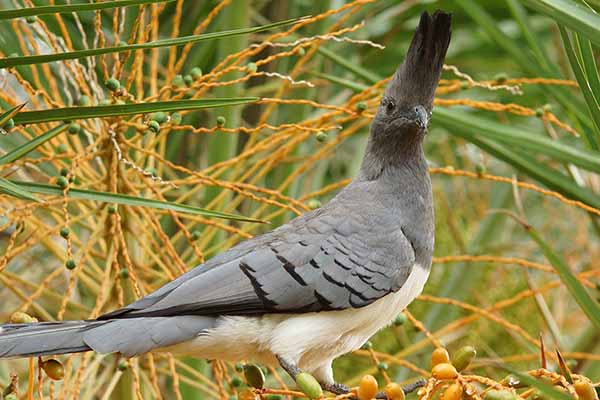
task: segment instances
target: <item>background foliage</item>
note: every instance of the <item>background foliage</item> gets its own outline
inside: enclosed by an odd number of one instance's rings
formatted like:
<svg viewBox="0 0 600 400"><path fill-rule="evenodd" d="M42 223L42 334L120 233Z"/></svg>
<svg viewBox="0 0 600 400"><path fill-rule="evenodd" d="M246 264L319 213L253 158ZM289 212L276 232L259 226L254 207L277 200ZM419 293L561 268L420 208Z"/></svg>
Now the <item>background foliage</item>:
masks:
<svg viewBox="0 0 600 400"><path fill-rule="evenodd" d="M453 351L467 344L477 347L479 356L459 378L467 397L481 398L489 388L508 388L500 364L541 377L577 396L558 365L555 348L565 357L571 372L600 380L599 278L600 232L600 83L597 66L600 25L597 0L414 1L378 0L336 1L125 1L133 6L116 8L109 3L14 0L0 3L0 106L6 112L25 102L24 108L0 116L0 275L0 320L19 310L43 320L87 319L126 304L243 239L264 232L329 199L355 174L360 162L370 122L386 80L402 60L421 11L440 8L454 13L453 38L426 147L432 174L437 217L436 258L425 292L391 327L377 334L370 347L339 359L335 365L337 379L354 386L365 373L403 383L428 376L431 350L442 345ZM156 354L124 362L115 356L88 354L60 357L67 371L63 382L38 381L27 359L0 362L1 381L8 385L10 373L18 374L23 397L28 380L38 395L53 398L228 398L244 388L234 365ZM266 386L283 389L290 383L280 371L270 370ZM419 398L436 397L448 383L431 379ZM541 397L545 392L523 389L521 397ZM72 6L63 14L40 6ZM543 341L547 369L539 370ZM239 216L272 224L240 221Z"/></svg>

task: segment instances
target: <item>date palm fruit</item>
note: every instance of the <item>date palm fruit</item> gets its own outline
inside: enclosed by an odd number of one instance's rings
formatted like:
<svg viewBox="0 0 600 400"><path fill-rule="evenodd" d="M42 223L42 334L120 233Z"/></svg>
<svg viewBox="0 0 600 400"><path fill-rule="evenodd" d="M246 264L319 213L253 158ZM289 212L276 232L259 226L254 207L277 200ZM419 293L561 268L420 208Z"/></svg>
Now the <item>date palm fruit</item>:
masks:
<svg viewBox="0 0 600 400"><path fill-rule="evenodd" d="M439 364L444 363L450 363L450 359L448 351L444 348L440 347L435 349L432 353L431 358L431 366L432 368Z"/></svg>
<svg viewBox="0 0 600 400"><path fill-rule="evenodd" d="M441 400L461 400L463 392L463 389L460 383L454 383L452 384L446 388L442 395Z"/></svg>
<svg viewBox="0 0 600 400"><path fill-rule="evenodd" d="M389 400L403 400L405 399L405 395L403 390L401 386L397 383L391 382L391 383L387 384L384 391L386 395Z"/></svg>
<svg viewBox="0 0 600 400"><path fill-rule="evenodd" d="M464 346L455 353L452 358L452 363L456 369L460 372L467 368L475 357L477 353L475 348L471 346Z"/></svg>
<svg viewBox="0 0 600 400"><path fill-rule="evenodd" d="M300 390L307 395L309 399L314 399L322 397L323 393L322 389L318 381L310 374L303 372L298 374L296 378L296 383Z"/></svg>
<svg viewBox="0 0 600 400"><path fill-rule="evenodd" d="M377 393L378 389L378 384L376 379L371 375L364 375L361 379L357 393L359 400L370 400L374 398Z"/></svg>
<svg viewBox="0 0 600 400"><path fill-rule="evenodd" d="M255 388L260 389L264 388L265 381L265 377L263 372L260 367L255 364L247 364L243 366L244 376L248 385Z"/></svg>
<svg viewBox="0 0 600 400"><path fill-rule="evenodd" d="M432 370L432 376L439 380L446 380L455 379L458 375L456 368L452 365L448 363L441 363L434 366Z"/></svg>
<svg viewBox="0 0 600 400"><path fill-rule="evenodd" d="M41 366L45 373L50 379L58 381L63 379L64 375L64 368L61 362L55 359L49 359L42 362Z"/></svg>

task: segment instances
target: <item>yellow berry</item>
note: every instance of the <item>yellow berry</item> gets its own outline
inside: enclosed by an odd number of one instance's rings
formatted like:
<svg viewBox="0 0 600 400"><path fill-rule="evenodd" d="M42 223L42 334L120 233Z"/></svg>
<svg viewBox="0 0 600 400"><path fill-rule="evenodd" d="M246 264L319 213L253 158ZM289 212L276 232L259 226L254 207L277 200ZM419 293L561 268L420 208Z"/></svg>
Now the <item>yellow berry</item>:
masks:
<svg viewBox="0 0 600 400"><path fill-rule="evenodd" d="M10 323L17 324L21 324L38 322L39 321L35 318L25 313L21 312L15 312L10 316L9 321Z"/></svg>
<svg viewBox="0 0 600 400"><path fill-rule="evenodd" d="M404 392L402 388L399 384L395 383L391 383L387 384L385 388L385 393L388 399L391 400L404 400L405 396Z"/></svg>
<svg viewBox="0 0 600 400"><path fill-rule="evenodd" d="M458 372L454 366L448 363L441 363L434 366L432 370L432 376L437 379L441 380L445 380L454 379L458 376Z"/></svg>
<svg viewBox="0 0 600 400"><path fill-rule="evenodd" d="M64 376L64 368L62 364L58 360L54 359L49 359L41 363L42 368L48 377L53 380L62 380Z"/></svg>
<svg viewBox="0 0 600 400"><path fill-rule="evenodd" d="M378 384L376 379L371 375L366 375L362 377L357 393L359 400L370 400L374 398L377 393L378 389Z"/></svg>
<svg viewBox="0 0 600 400"><path fill-rule="evenodd" d="M446 388L441 398L441 400L459 400L462 398L463 390L461 385L457 383L454 383Z"/></svg>
<svg viewBox="0 0 600 400"><path fill-rule="evenodd" d="M247 389L240 392L239 392L238 396L238 400L257 400L258 397L256 395L252 390Z"/></svg>
<svg viewBox="0 0 600 400"><path fill-rule="evenodd" d="M598 400L598 395L590 382L583 380L579 380L573 384L576 392L581 400Z"/></svg>
<svg viewBox="0 0 600 400"><path fill-rule="evenodd" d="M444 363L449 363L450 359L448 351L445 348L441 347L440 348L436 348L432 353L431 358L431 366L432 368L439 364Z"/></svg>

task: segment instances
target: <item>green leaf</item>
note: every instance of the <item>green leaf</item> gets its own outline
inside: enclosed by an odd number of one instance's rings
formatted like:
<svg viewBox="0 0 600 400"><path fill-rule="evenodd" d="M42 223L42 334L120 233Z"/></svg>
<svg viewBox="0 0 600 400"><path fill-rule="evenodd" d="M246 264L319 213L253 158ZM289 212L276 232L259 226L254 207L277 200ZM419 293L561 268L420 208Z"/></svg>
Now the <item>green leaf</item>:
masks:
<svg viewBox="0 0 600 400"><path fill-rule="evenodd" d="M119 0L115 1L111 1L88 3L71 4L63 5L40 6L16 9L0 10L0 20L3 20L22 17L45 15L59 13L59 14L95 10L108 9L112 8L133 6L146 4L163 2L163 3L175 1L173 0Z"/></svg>
<svg viewBox="0 0 600 400"><path fill-rule="evenodd" d="M28 191L22 188L10 181L3 177L0 177L0 191L20 199L29 200L39 202L39 199L34 196Z"/></svg>
<svg viewBox="0 0 600 400"><path fill-rule="evenodd" d="M453 114L448 110L437 108L434 114L434 120L440 123L447 128L449 133L460 137L474 144L497 158L506 162L515 168L540 182L549 188L558 192L570 198L578 200L591 206L600 209L600 198L594 193L578 185L569 177L545 165L534 160L530 157L524 155L513 148L509 149L499 144L486 139L480 138L475 132L470 129L465 129L461 126L452 124Z"/></svg>
<svg viewBox="0 0 600 400"><path fill-rule="evenodd" d="M22 157L42 144L64 131L67 127L67 125L62 124L51 129L43 134L38 136L31 140L18 147L0 158L0 165L6 164L14 161Z"/></svg>
<svg viewBox="0 0 600 400"><path fill-rule="evenodd" d="M525 4L549 16L564 25L583 35L596 44L600 46L600 16L594 13L588 8L573 1L563 0L524 0Z"/></svg>
<svg viewBox="0 0 600 400"><path fill-rule="evenodd" d="M172 211L225 219L249 222L259 222L264 223L264 221L233 214L218 212L187 205L164 201L126 195L122 194L72 188L68 190L67 194L69 198L88 200L132 206L139 206ZM35 193L50 195L63 196L63 190L57 186L37 183L18 181L7 181L20 188Z"/></svg>
<svg viewBox="0 0 600 400"><path fill-rule="evenodd" d="M570 163L600 174L600 153L571 146L549 138L508 125L503 125L489 119L485 119L471 114L457 111L437 108L435 112L436 117L454 130L470 130L478 135L503 144L531 151L531 154L538 154L545 155L564 163Z"/></svg>
<svg viewBox="0 0 600 400"><path fill-rule="evenodd" d="M530 226L527 226L526 229L529 234L538 245L544 254L546 258L556 270L561 280L564 284L593 324L600 330L600 306L591 297L587 291L571 271L564 260L547 244L536 230Z"/></svg>
<svg viewBox="0 0 600 400"><path fill-rule="evenodd" d="M184 110L190 110L221 107L231 106L253 102L258 100L258 97L241 97L237 98L223 98L167 101L144 103L101 106L81 107L72 107L32 111L23 112L18 114L14 119L15 123L26 124L55 121L118 116L136 114L148 113L160 111L166 112Z"/></svg>
<svg viewBox="0 0 600 400"><path fill-rule="evenodd" d="M8 120L9 121L12 118L17 114L18 114L21 109L26 105L26 103L22 103L8 110L0 115L0 127L4 126Z"/></svg>
<svg viewBox="0 0 600 400"><path fill-rule="evenodd" d="M73 59L112 53L121 53L135 50L150 49L164 47L179 46L190 43L196 43L204 41L220 39L245 34L262 32L298 22L303 19L294 18L265 25L249 28L243 28L211 33L164 39L142 43L131 44L119 46L107 47L90 49L61 53L46 54L30 56L9 57L0 59L0 68L6 68L15 66L36 64Z"/></svg>
<svg viewBox="0 0 600 400"><path fill-rule="evenodd" d="M592 118L595 133L597 137L589 136L587 138L591 145L597 149L600 136L600 106L598 103L583 69L582 69L574 49L572 45L571 40L567 32L563 27L559 25L559 28L563 44L573 72L584 97ZM600 96L600 92L596 93Z"/></svg>

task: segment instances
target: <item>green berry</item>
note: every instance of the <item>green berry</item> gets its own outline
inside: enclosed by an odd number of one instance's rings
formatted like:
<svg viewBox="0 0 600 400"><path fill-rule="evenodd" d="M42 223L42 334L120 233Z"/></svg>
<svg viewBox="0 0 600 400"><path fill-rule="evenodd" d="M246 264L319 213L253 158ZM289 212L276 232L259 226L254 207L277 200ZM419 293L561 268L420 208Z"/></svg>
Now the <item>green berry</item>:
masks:
<svg viewBox="0 0 600 400"><path fill-rule="evenodd" d="M8 120L3 127L4 129L8 130L12 129L15 125L14 121L12 118Z"/></svg>
<svg viewBox="0 0 600 400"><path fill-rule="evenodd" d="M379 370L388 370L389 367L388 364L382 361L383 362L379 362L378 367Z"/></svg>
<svg viewBox="0 0 600 400"><path fill-rule="evenodd" d="M246 67L250 72L255 73L257 71L258 67L255 63L251 62L252 63L248 63Z"/></svg>
<svg viewBox="0 0 600 400"><path fill-rule="evenodd" d="M82 106L89 106L91 105L91 101L88 95L82 95L79 100L79 104Z"/></svg>
<svg viewBox="0 0 600 400"><path fill-rule="evenodd" d="M65 239L69 236L70 232L69 228L65 227L64 227L60 229L60 233L61 237L65 238Z"/></svg>
<svg viewBox="0 0 600 400"><path fill-rule="evenodd" d="M105 81L105 86L111 91L115 91L119 89L120 87L120 83L117 79L113 78L110 78Z"/></svg>
<svg viewBox="0 0 600 400"><path fill-rule="evenodd" d="M157 121L153 120L150 120L148 124L149 129L155 133L158 133L160 129L160 125Z"/></svg>
<svg viewBox="0 0 600 400"><path fill-rule="evenodd" d="M367 350L372 348L372 343L369 341L368 341L364 343L361 348Z"/></svg>
<svg viewBox="0 0 600 400"><path fill-rule="evenodd" d="M243 383L242 379L236 376L234 376L231 380L230 382L231 386L236 387L240 387Z"/></svg>
<svg viewBox="0 0 600 400"><path fill-rule="evenodd" d="M168 117L167 113L160 111L162 112L156 112L151 115L151 120L153 120L159 123L160 124L167 122L168 118Z"/></svg>
<svg viewBox="0 0 600 400"><path fill-rule="evenodd" d="M396 326L400 326L406 323L407 319L406 315L403 313L401 313L397 315L394 321L394 325Z"/></svg>
<svg viewBox="0 0 600 400"><path fill-rule="evenodd" d="M30 23L35 23L37 20L37 16L31 15L33 16L28 16L25 18L27 23L32 24Z"/></svg>
<svg viewBox="0 0 600 400"><path fill-rule="evenodd" d="M111 100L109 99L105 99L98 102L99 107L100 106L108 106L112 104Z"/></svg>
<svg viewBox="0 0 600 400"><path fill-rule="evenodd" d="M66 177L69 173L69 169L65 168L61 168L60 171L60 175Z"/></svg>
<svg viewBox="0 0 600 400"><path fill-rule="evenodd" d="M226 122L226 118L222 116L218 116L216 120L218 126L224 126Z"/></svg>
<svg viewBox="0 0 600 400"><path fill-rule="evenodd" d="M172 114L171 113L171 118L170 120L171 124L175 125L179 125L182 121L182 116L180 113L176 112Z"/></svg>
<svg viewBox="0 0 600 400"><path fill-rule="evenodd" d="M300 48L299 48L297 52L300 57L304 56L306 54L306 50L302 47Z"/></svg>
<svg viewBox="0 0 600 400"><path fill-rule="evenodd" d="M461 89L469 89L471 86L471 84L467 81L462 81L460 84Z"/></svg>
<svg viewBox="0 0 600 400"><path fill-rule="evenodd" d="M245 379L249 386L259 389L263 389L265 382L265 378L264 374L262 370L258 365L254 364L245 364L243 368Z"/></svg>
<svg viewBox="0 0 600 400"><path fill-rule="evenodd" d="M201 68L197 67L193 67L190 72L190 74L194 80L197 80L201 78L202 76L202 72Z"/></svg>
<svg viewBox="0 0 600 400"><path fill-rule="evenodd" d="M184 82L187 86L191 86L192 85L194 80L192 76L189 74L188 74L183 77Z"/></svg>
<svg viewBox="0 0 600 400"><path fill-rule="evenodd" d="M460 372L467 368L475 357L477 353L475 348L471 346L464 346L455 352L452 358L452 364L456 369L456 370Z"/></svg>
<svg viewBox="0 0 600 400"><path fill-rule="evenodd" d="M361 112L365 111L367 108L367 104L364 102L358 102L356 106L358 111Z"/></svg>
<svg viewBox="0 0 600 400"><path fill-rule="evenodd" d="M73 183L76 185L80 185L81 184L81 180L77 176L73 176L72 179L73 179Z"/></svg>
<svg viewBox="0 0 600 400"><path fill-rule="evenodd" d="M321 207L322 203L317 199L310 199L307 205L311 209L316 209Z"/></svg>
<svg viewBox="0 0 600 400"><path fill-rule="evenodd" d="M125 279L129 278L129 270L126 268L121 268L119 271L119 275L121 279Z"/></svg>
<svg viewBox="0 0 600 400"><path fill-rule="evenodd" d="M505 73L498 73L494 78L495 82L499 84L501 84L505 83L508 78L507 74Z"/></svg>
<svg viewBox="0 0 600 400"><path fill-rule="evenodd" d="M56 153L61 154L67 152L67 145L64 143L60 143L55 149Z"/></svg>
<svg viewBox="0 0 600 400"><path fill-rule="evenodd" d="M243 372L243 364L239 362L235 364L235 368L236 372L240 373Z"/></svg>
<svg viewBox="0 0 600 400"><path fill-rule="evenodd" d="M545 104L542 108L543 108L544 112L551 112L552 108L553 107L549 104Z"/></svg>
<svg viewBox="0 0 600 400"><path fill-rule="evenodd" d="M118 369L119 371L123 371L127 370L128 366L127 362L124 360L120 360L118 364Z"/></svg>
<svg viewBox="0 0 600 400"><path fill-rule="evenodd" d="M81 130L81 126L77 123L74 122L70 124L68 128L68 132L73 135L74 135L78 134Z"/></svg>
<svg viewBox="0 0 600 400"><path fill-rule="evenodd" d="M76 260L70 259L65 262L65 267L70 270L71 270L75 269L77 265L75 261Z"/></svg>
<svg viewBox="0 0 600 400"><path fill-rule="evenodd" d="M322 131L320 131L316 133L315 137L317 141L322 142L326 141L328 134Z"/></svg>
<svg viewBox="0 0 600 400"><path fill-rule="evenodd" d="M200 238L200 232L196 230L194 230L191 234L191 236L192 240L196 241L197 240Z"/></svg>
<svg viewBox="0 0 600 400"><path fill-rule="evenodd" d="M180 88L185 87L185 82L182 76L183 75L176 75L172 80L171 82L173 86Z"/></svg>
<svg viewBox="0 0 600 400"><path fill-rule="evenodd" d="M479 163L477 164L476 164L475 168L478 175L482 175L486 173L487 171L485 165Z"/></svg>
<svg viewBox="0 0 600 400"><path fill-rule="evenodd" d="M537 108L535 111L535 116L539 118L541 118L544 114L544 110L541 108Z"/></svg>
<svg viewBox="0 0 600 400"><path fill-rule="evenodd" d="M107 207L107 210L110 215L111 214L116 214L117 210L117 206L112 204Z"/></svg>
<svg viewBox="0 0 600 400"><path fill-rule="evenodd" d="M305 372L300 372L302 373L298 374L295 380L297 384L301 391L305 393L309 399L316 399L322 397L323 393L322 389L320 385L316 379L311 375Z"/></svg>
<svg viewBox="0 0 600 400"><path fill-rule="evenodd" d="M57 185L61 188L63 189L67 187L68 186L68 182L67 178L63 176L59 176L57 179Z"/></svg>

